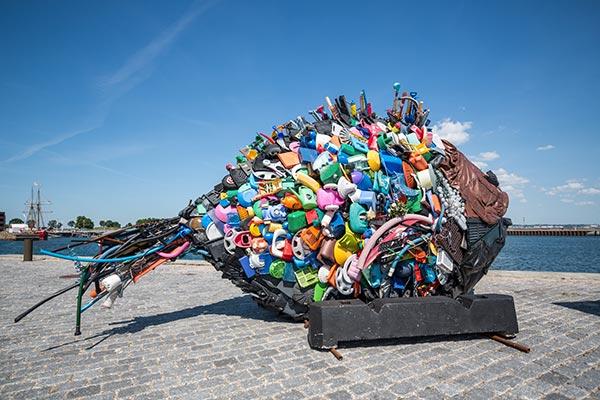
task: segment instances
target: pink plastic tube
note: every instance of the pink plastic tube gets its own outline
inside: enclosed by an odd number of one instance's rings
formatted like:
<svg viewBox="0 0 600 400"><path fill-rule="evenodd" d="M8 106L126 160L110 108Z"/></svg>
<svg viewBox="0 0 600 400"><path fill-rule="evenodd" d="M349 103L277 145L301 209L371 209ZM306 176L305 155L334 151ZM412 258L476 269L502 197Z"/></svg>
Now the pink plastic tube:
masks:
<svg viewBox="0 0 600 400"><path fill-rule="evenodd" d="M161 257L170 259L177 257L183 253L183 252L189 248L190 244L191 243L186 241L185 243L176 248L172 251L170 253L160 252L156 253Z"/></svg>
<svg viewBox="0 0 600 400"><path fill-rule="evenodd" d="M372 249L374 248L376 243L384 234L397 225L404 222L408 223L411 222L422 222L426 224L431 225L433 222L432 218L414 214L407 214L406 216L391 219L381 226L366 243L357 262L356 268L362 271L365 267L367 258Z"/></svg>

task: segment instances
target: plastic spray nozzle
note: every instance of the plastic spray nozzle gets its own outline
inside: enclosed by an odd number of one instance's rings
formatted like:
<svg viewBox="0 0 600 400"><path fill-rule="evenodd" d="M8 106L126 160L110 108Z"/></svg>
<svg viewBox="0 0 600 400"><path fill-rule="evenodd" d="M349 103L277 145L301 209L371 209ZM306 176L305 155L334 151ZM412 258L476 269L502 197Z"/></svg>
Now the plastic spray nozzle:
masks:
<svg viewBox="0 0 600 400"><path fill-rule="evenodd" d="M336 106L333 104L328 96L325 97L328 107L331 112L333 117L337 119L338 117L339 119L339 113Z"/></svg>
<svg viewBox="0 0 600 400"><path fill-rule="evenodd" d="M109 293L109 294L107 298L101 305L101 307L110 309L113 305L117 298L119 294L119 291L117 290L114 291Z"/></svg>
<svg viewBox="0 0 600 400"><path fill-rule="evenodd" d="M101 306L105 308L111 308L114 303L120 292L120 288L122 287L122 281L120 277L116 274L112 274L101 280L100 284L107 292L108 290L108 295L107 299L103 302Z"/></svg>

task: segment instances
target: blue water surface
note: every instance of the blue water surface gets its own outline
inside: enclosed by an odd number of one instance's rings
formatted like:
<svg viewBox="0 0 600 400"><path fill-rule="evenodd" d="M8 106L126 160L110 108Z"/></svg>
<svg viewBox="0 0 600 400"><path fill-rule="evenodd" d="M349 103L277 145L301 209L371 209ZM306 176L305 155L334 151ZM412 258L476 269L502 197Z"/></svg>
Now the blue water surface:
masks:
<svg viewBox="0 0 600 400"><path fill-rule="evenodd" d="M510 270L539 271L582 272L591 272L600 273L600 236L508 236L505 246L493 264L493 269Z"/></svg>
<svg viewBox="0 0 600 400"><path fill-rule="evenodd" d="M493 264L492 269L509 270L571 272L591 272L600 273L600 236L593 237L508 236L506 245ZM74 238L51 238L46 241L34 241L34 254L39 254L40 249L52 250L69 244ZM73 255L92 256L98 254L98 246L94 244L86 244L61 253ZM23 242L0 241L0 254L22 254ZM183 258L190 259L200 259L200 256L188 253Z"/></svg>

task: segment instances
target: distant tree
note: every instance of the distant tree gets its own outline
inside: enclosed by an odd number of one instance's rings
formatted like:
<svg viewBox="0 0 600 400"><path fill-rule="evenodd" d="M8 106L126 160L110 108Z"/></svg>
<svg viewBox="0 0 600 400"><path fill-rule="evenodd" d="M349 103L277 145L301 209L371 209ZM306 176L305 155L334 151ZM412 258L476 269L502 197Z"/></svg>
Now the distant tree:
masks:
<svg viewBox="0 0 600 400"><path fill-rule="evenodd" d="M57 225L57 229L61 229L63 225L61 222L58 222Z"/></svg>
<svg viewBox="0 0 600 400"><path fill-rule="evenodd" d="M133 225L133 224L129 222L124 226L127 227L132 227Z"/></svg>
<svg viewBox="0 0 600 400"><path fill-rule="evenodd" d="M99 221L99 226L101 227L105 227L105 225L106 221L102 220Z"/></svg>
<svg viewBox="0 0 600 400"><path fill-rule="evenodd" d="M117 229L121 227L121 225L119 222L110 220L105 220L107 221L101 221L101 223L104 222L104 225L100 225L106 228L115 229Z"/></svg>
<svg viewBox="0 0 600 400"><path fill-rule="evenodd" d="M67 225L72 228L75 226L75 222L71 220L71 221L68 222Z"/></svg>
<svg viewBox="0 0 600 400"><path fill-rule="evenodd" d="M14 218L9 221L9 224L22 224L25 222L22 219L18 218Z"/></svg>
<svg viewBox="0 0 600 400"><path fill-rule="evenodd" d="M58 229L58 225L59 225L58 221L54 220L50 220L47 225L48 229L52 230L57 229Z"/></svg>
<svg viewBox="0 0 600 400"><path fill-rule="evenodd" d="M82 229L93 229L94 225L93 221L89 218L85 216L78 216L76 219L75 224L75 228Z"/></svg>
<svg viewBox="0 0 600 400"><path fill-rule="evenodd" d="M159 221L159 219L158 218L154 218L150 217L151 218L145 218L139 219L136 221L136 225L144 224L152 222Z"/></svg>

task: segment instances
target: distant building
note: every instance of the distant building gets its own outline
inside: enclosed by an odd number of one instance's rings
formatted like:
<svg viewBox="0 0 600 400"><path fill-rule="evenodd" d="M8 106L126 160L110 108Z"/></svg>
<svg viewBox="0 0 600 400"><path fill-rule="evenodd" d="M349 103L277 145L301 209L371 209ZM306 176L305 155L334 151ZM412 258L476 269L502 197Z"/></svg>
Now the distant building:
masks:
<svg viewBox="0 0 600 400"><path fill-rule="evenodd" d="M6 228L6 219L5 212L0 212L0 231L4 231Z"/></svg>
<svg viewBox="0 0 600 400"><path fill-rule="evenodd" d="M9 233L19 234L20 233L25 233L30 230L28 225L26 224L10 224L10 226L8 230Z"/></svg>

